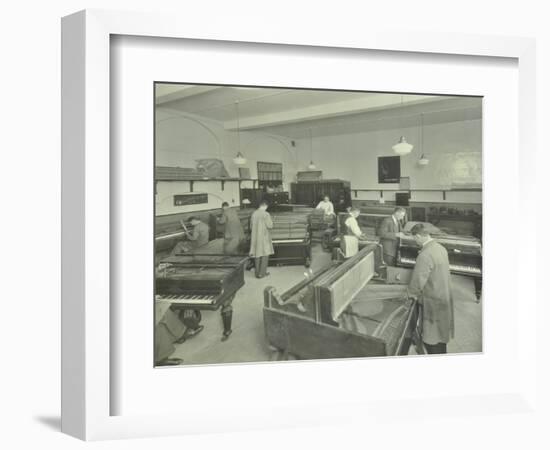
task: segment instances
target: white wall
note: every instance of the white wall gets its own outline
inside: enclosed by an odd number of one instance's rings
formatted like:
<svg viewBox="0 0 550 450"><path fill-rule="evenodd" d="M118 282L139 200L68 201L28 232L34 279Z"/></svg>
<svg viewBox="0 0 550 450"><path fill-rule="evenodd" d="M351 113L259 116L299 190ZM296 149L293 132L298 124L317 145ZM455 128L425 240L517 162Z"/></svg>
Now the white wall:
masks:
<svg viewBox="0 0 550 450"><path fill-rule="evenodd" d="M196 160L203 158L217 158L222 160L230 176L239 177L238 166L232 161L238 150L237 133L224 130L217 122L199 119L162 107L158 107L156 113L156 166L196 167ZM283 185L287 191L290 183L294 180L296 172L296 157L289 139L264 134L257 132L240 132L240 148L247 160L245 167L250 168L251 178L257 178L257 161L281 162L283 166ZM225 182L225 190L221 191L221 182L195 183L194 192L210 192L208 205L193 205L192 210L218 208L223 200L232 204L238 204L239 200L238 184L234 182ZM185 212L191 207L174 207L172 199L173 195L189 192L189 182L166 182L157 184L157 215ZM252 182L243 182L242 187L252 187Z"/></svg>
<svg viewBox="0 0 550 450"><path fill-rule="evenodd" d="M223 191L221 189L221 182L194 182L193 193L208 193L208 203L182 206L174 206L173 196L177 194L182 194L190 192L190 183L185 181L159 181L157 184L156 207L156 216L163 215L207 210L220 208L223 201L228 202L230 206L239 206L239 192L238 183L231 181L225 182Z"/></svg>
<svg viewBox="0 0 550 450"><path fill-rule="evenodd" d="M481 120L469 120L423 126L423 150L420 144L421 131L419 127L362 132L358 133L327 136L318 136L313 139L313 158L318 170L323 170L323 178L339 178L351 181L352 188L371 189L399 189L399 184L379 184L377 161L378 156L395 156L392 147L403 134L409 143L415 146L411 154L401 157L401 177L410 177L410 189L449 189L452 185L446 170L449 164L458 153L473 153L481 156L482 130ZM454 192L447 195L447 202L481 203L481 194L477 192ZM298 141L298 166L300 170L305 169L310 160L309 139ZM413 193L413 200L422 201L442 201L442 193L432 192ZM358 200L378 200L379 194L375 192L358 192ZM430 159L429 166L418 166L418 160L421 153L425 153ZM389 201L394 201L394 193L385 193L384 198Z"/></svg>
<svg viewBox="0 0 550 450"><path fill-rule="evenodd" d="M233 160L238 150L238 141L236 132L224 130L218 122L195 118L166 108L158 107L156 119L156 166L196 167L196 159L207 158L217 158L222 160L230 176L239 177L238 167L234 164ZM258 132L241 131L240 136L240 147L241 151L247 159L247 163L244 167L250 168L251 178L257 178L257 161L283 162L283 177L286 184L294 179L296 170L296 158L295 153L290 145L290 139Z"/></svg>

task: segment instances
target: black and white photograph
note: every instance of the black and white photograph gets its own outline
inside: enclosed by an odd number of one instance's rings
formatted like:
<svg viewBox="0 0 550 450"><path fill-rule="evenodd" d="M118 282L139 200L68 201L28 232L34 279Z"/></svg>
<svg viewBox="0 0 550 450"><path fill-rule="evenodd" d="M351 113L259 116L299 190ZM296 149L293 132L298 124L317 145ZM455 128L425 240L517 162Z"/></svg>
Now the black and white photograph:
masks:
<svg viewBox="0 0 550 450"><path fill-rule="evenodd" d="M482 320L482 97L268 87L195 84L180 82L156 82L154 92L154 262L154 365L171 366L442 354L479 353L483 351Z"/></svg>

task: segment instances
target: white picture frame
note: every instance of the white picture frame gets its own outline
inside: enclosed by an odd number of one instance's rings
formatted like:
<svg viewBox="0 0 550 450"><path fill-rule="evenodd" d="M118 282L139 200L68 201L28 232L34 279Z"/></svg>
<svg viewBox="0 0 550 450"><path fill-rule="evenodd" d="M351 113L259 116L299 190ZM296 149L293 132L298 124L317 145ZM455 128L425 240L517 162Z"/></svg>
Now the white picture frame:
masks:
<svg viewBox="0 0 550 450"><path fill-rule="evenodd" d="M110 205L112 180L118 175L111 172L110 89L110 37L114 35L293 45L347 49L510 58L517 60L519 79L519 148L521 152L520 177L513 197L524 220L536 222L533 201L535 188L529 175L535 166L535 47L533 39L430 33L424 34L374 31L327 34L322 32L305 34L299 30L270 31L253 24L238 27L228 24L206 29L202 24L169 14L151 14L88 10L65 17L62 22L63 79L62 190L62 431L85 440L157 436L214 431L228 431L266 428L267 410L257 409L256 419L237 414L228 421L226 416L213 414L210 420L189 413L167 414L112 415L111 394L117 387L109 367L117 354L111 353L110 333L114 326L109 303L113 290L110 277L111 257L110 231L112 223ZM516 324L520 332L518 382L498 395L485 396L481 393L467 393L461 398L428 398L418 401L401 397L397 416L389 412L396 399L369 404L329 401L297 407L283 402L275 408L268 427L307 425L384 415L388 420L396 420L404 414L427 414L424 409L435 405L443 416L460 415L489 415L501 413L503 408L516 414L537 414L536 353L531 345L520 345L535 342L536 330L530 323L536 304L536 289L525 285ZM517 249L518 260L531 262L530 268L518 265L518 283L531 279L536 253L534 246L524 245ZM309 373L316 368L331 363L307 363L300 368L294 363L293 373ZM282 371L280 367L265 365L254 369L256 374L270 370Z"/></svg>

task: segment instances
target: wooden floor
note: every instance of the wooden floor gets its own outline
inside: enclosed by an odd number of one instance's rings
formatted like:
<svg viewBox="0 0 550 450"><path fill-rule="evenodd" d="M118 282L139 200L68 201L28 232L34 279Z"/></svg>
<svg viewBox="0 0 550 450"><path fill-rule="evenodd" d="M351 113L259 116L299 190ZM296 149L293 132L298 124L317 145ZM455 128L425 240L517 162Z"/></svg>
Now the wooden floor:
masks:
<svg viewBox="0 0 550 450"><path fill-rule="evenodd" d="M263 279L255 279L253 272L245 271L245 284L238 292L233 302L233 333L227 341L221 343L222 325L219 311L202 313L204 329L200 334L186 342L177 345L172 357L182 358L185 364L203 364L269 361L275 359L265 340L262 310L263 306L263 291L266 286L274 286L279 292L283 292L304 278L304 266L269 267L270 276ZM448 345L448 353L480 352L482 348L482 303L476 303L473 282L471 278L453 275L452 280L453 298L455 302L455 338ZM319 244L313 247L312 269L316 271L330 263L330 255L322 250Z"/></svg>

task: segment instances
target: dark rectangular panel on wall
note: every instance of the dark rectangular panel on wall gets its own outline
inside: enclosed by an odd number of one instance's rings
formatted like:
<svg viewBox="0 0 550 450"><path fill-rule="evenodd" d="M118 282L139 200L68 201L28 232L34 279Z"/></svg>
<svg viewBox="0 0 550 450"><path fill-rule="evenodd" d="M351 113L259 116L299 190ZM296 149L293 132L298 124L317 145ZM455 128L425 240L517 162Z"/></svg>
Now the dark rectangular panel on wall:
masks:
<svg viewBox="0 0 550 450"><path fill-rule="evenodd" d="M174 195L174 206L184 206L200 204L208 204L208 193L198 193L196 194L188 194Z"/></svg>
<svg viewBox="0 0 550 450"><path fill-rule="evenodd" d="M400 156L386 156L384 157L378 157L378 183L399 183L401 178L400 165Z"/></svg>

